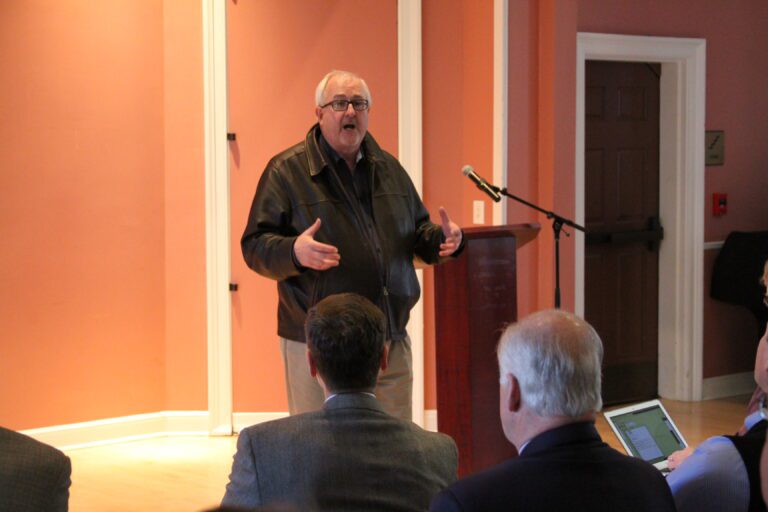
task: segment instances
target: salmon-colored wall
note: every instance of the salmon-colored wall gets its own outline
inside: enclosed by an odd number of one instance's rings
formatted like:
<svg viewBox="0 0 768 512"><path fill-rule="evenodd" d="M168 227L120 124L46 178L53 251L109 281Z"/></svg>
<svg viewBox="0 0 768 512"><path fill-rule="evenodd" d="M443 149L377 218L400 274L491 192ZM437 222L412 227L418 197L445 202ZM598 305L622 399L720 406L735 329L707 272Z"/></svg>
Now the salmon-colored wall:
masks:
<svg viewBox="0 0 768 512"><path fill-rule="evenodd" d="M464 164L472 165L479 174L491 179L493 174L493 2L489 0L480 2L469 0L428 0L423 3L423 200L435 220L439 206L444 206L455 222L465 227L471 226L473 200L484 200L487 225L491 223L491 204L489 199L474 187L460 172ZM426 269L424 282L425 342L425 408L436 409L435 343L434 296L434 270Z"/></svg>
<svg viewBox="0 0 768 512"><path fill-rule="evenodd" d="M165 346L166 410L207 410L207 363L205 198L202 55L202 8L188 0L163 0L164 41L163 45L165 222Z"/></svg>
<svg viewBox="0 0 768 512"><path fill-rule="evenodd" d="M0 83L0 237L4 244L0 256L0 313L3 327L0 348L0 425L20 429L160 410L164 408L164 293L164 272L163 33L162 2L134 0L95 2L82 0L65 2L3 2L0 12L0 62L4 63Z"/></svg>
<svg viewBox="0 0 768 512"><path fill-rule="evenodd" d="M539 58L539 12L536 0L517 0L509 2L508 65L508 175L507 187L510 192L526 200L539 201L538 186L538 172ZM516 258L517 262L518 317L522 317L538 309L539 253L539 240L551 236L547 224L540 220L537 212L526 206L511 200L506 200L509 224L539 222L543 226L538 239L517 250Z"/></svg>
<svg viewBox="0 0 768 512"><path fill-rule="evenodd" d="M762 0L741 0L730 2L701 2L694 0L647 0L643 1L579 0L578 31L664 36L705 38L707 43L706 68L706 130L725 130L725 162L723 166L707 167L705 171L705 240L709 242L723 241L730 231L755 231L768 229L768 202L764 199L768 188L768 148L764 135L768 129L768 98L763 87L768 81L768 60L764 57L768 46L768 3ZM752 370L756 344L755 323L751 316L734 311L732 306L709 298L709 277L716 250L705 251L704 344L704 378ZM712 192L728 192L728 214L718 218L711 215Z"/></svg>
<svg viewBox="0 0 768 512"><path fill-rule="evenodd" d="M6 68L0 80L0 236L5 244L0 256L0 312L4 327L0 353L0 424L20 429L162 410L207 408L201 6L181 0L80 2L5 2L0 9L0 57ZM574 107L576 31L706 38L707 42L707 129L726 130L726 165L706 168L705 240L722 241L731 230L768 230L766 146L761 139L768 123L768 98L761 88L768 78L767 3L757 0L702 4L693 0L578 0L511 0L509 4L509 191L571 216L573 212ZM260 17L242 26L230 15L230 57L250 64L231 85L230 129L238 133L238 143L232 146L233 280L241 285L233 299L235 338L235 406L238 411L286 410L276 334L274 283L252 273L241 261L238 242L258 176L270 156L300 139L313 121L312 91L319 77L331 67L351 68L366 77L375 96L370 129L385 148L397 153L396 2L353 3L377 24L349 24L349 4L338 2L228 2L228 8ZM492 1L423 0L424 95L424 199L433 214L441 204L464 226L470 226L473 200L486 200L486 219L490 221L490 204L459 172L467 162L488 178L492 173ZM704 376L710 377L748 370L752 367L754 326L748 313L705 297ZM520 205L508 203L509 222L541 221L540 238L518 253L520 315L551 304L553 269L550 224ZM426 359L426 407L435 408L432 273L425 273ZM572 239L562 239L564 306L573 305ZM709 211L711 192L729 193L729 214L714 219ZM705 251L705 295L715 251ZM288 26L297 32L289 38L279 28Z"/></svg>
<svg viewBox="0 0 768 512"><path fill-rule="evenodd" d="M315 120L314 97L316 84L330 69L344 69L357 72L366 79L373 96L369 130L384 149L397 155L397 5L395 1L382 2L377 0L289 1L270 0L261 2L228 2L228 49L229 55L230 131L237 133L237 142L231 145L232 279L240 288L233 296L233 364L234 410L239 411L287 411L282 361L280 356L276 320L277 300L276 283L253 272L244 263L239 244L259 177L271 157L303 139Z"/></svg>

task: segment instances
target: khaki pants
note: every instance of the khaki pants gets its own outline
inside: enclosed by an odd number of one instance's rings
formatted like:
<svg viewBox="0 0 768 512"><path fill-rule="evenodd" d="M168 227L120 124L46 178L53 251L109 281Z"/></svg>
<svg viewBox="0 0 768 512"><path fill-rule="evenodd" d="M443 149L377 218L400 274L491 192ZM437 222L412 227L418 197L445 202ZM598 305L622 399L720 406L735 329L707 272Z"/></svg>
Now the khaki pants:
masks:
<svg viewBox="0 0 768 512"><path fill-rule="evenodd" d="M375 391L376 397L388 413L396 417L408 420L412 420L412 385L413 381L412 358L410 338L404 340L391 342L387 370L380 374ZM315 378L310 375L307 360L305 343L279 338L285 369L286 384L290 415L322 409L325 398L322 388Z"/></svg>

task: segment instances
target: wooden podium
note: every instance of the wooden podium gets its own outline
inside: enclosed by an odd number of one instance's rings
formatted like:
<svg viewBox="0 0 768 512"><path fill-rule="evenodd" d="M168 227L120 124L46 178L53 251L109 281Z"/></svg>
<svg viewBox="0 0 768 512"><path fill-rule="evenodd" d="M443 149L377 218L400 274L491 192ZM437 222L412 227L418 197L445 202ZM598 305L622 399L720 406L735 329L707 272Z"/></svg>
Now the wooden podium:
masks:
<svg viewBox="0 0 768 512"><path fill-rule="evenodd" d="M453 437L459 448L459 476L467 475L494 465L517 454L515 449L504 437L499 418L499 377L495 350L498 339L505 325L517 319L516 283L516 250L534 238L540 229L538 223L502 226L469 228L464 230L466 246L462 255L456 259L435 267L436 347L438 430Z"/></svg>

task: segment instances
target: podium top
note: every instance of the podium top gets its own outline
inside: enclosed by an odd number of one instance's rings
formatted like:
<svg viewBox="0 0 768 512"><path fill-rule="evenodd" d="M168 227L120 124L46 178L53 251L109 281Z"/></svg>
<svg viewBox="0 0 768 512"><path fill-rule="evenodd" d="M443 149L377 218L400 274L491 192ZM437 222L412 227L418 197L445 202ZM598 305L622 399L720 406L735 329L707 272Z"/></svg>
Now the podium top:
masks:
<svg viewBox="0 0 768 512"><path fill-rule="evenodd" d="M475 239L494 238L514 236L516 239L516 246L518 249L534 239L537 235L540 229L540 224L536 223L523 223L519 224L496 226L487 226L469 227L463 229L464 236L468 239Z"/></svg>

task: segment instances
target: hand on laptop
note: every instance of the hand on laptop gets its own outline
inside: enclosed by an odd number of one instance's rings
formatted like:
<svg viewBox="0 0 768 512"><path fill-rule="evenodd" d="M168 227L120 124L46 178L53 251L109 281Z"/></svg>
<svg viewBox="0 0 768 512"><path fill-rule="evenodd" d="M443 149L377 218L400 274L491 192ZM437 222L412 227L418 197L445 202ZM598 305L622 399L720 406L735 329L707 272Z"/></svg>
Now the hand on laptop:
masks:
<svg viewBox="0 0 768 512"><path fill-rule="evenodd" d="M676 451L670 454L668 458L668 469L672 470L676 469L679 465L683 463L685 459L692 454L695 448L689 447Z"/></svg>

